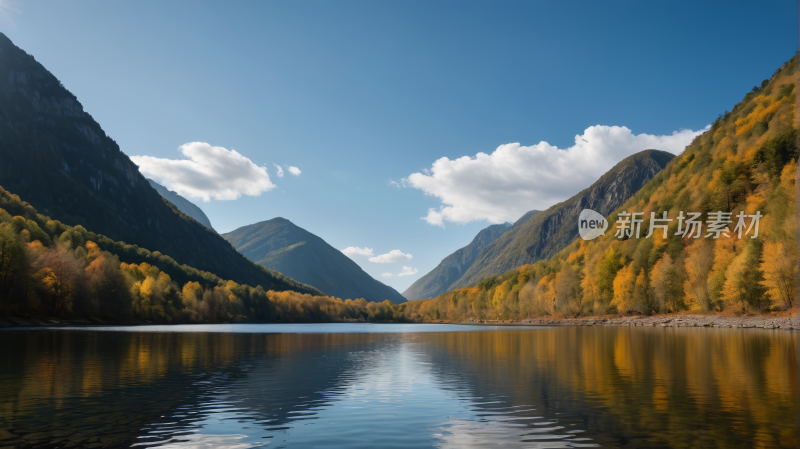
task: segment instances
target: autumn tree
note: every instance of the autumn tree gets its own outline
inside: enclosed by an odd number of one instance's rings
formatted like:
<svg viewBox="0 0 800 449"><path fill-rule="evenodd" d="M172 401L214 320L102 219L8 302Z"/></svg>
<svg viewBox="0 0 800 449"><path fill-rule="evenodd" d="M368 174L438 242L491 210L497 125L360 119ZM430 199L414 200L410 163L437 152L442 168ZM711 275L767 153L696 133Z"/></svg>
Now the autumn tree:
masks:
<svg viewBox="0 0 800 449"><path fill-rule="evenodd" d="M26 255L24 243L20 236L9 223L0 223L0 306L7 306L3 300L11 297L15 287L19 288L26 266Z"/></svg>
<svg viewBox="0 0 800 449"><path fill-rule="evenodd" d="M767 242L764 247L763 261L761 264L761 269L764 274L764 279L763 284L770 296L779 303L782 308L786 309L791 308L794 299L795 277L796 268L798 263L797 254L797 249L794 245L790 248L786 248L782 242Z"/></svg>
<svg viewBox="0 0 800 449"><path fill-rule="evenodd" d="M39 279L44 290L51 300L53 314L60 317L71 311L72 301L75 294L79 289L84 279L84 271L82 262L76 258L72 252L61 243L57 243L51 248L44 252L34 264L37 270L33 277Z"/></svg>
<svg viewBox="0 0 800 449"><path fill-rule="evenodd" d="M665 253L655 264L652 271L652 278L651 287L654 293L657 310L663 313L680 310L680 298L683 293L679 274L676 266L669 254Z"/></svg>
<svg viewBox="0 0 800 449"><path fill-rule="evenodd" d="M131 300L130 295L130 289L123 274L120 269L120 262L118 257L100 249L94 242L88 241L86 245L89 263L85 269L87 277L88 290L87 313L98 313L104 316L122 317L128 314Z"/></svg>
<svg viewBox="0 0 800 449"><path fill-rule="evenodd" d="M555 273L542 277L537 284L534 306L539 315L551 315L556 312Z"/></svg>
<svg viewBox="0 0 800 449"><path fill-rule="evenodd" d="M726 272L726 279L723 289L723 294L727 302L732 305L737 304L743 314L748 308L763 310L768 303L765 297L766 289L764 285L764 276L760 269L761 244L756 241L752 241L745 245L745 250L733 259Z"/></svg>
<svg viewBox="0 0 800 449"><path fill-rule="evenodd" d="M616 307L617 311L625 313L630 312L635 310L634 300L634 296L636 277L634 270L634 264L631 263L617 272L613 282L613 298L611 302L612 306Z"/></svg>
<svg viewBox="0 0 800 449"><path fill-rule="evenodd" d="M636 278L635 283L633 297L633 303L632 310L642 313L651 313L655 308L654 300L651 294L649 283L649 279L644 268L640 268L639 273Z"/></svg>
<svg viewBox="0 0 800 449"><path fill-rule="evenodd" d="M610 304L614 296L614 282L618 271L622 268L623 264L619 256L612 246L609 246L602 258L598 261L595 272L598 292L602 305L606 307Z"/></svg>
<svg viewBox="0 0 800 449"><path fill-rule="evenodd" d="M587 312L597 314L605 310L601 303L601 299L598 287L597 288L596 276L591 272L586 273L581 281L582 303L581 308Z"/></svg>
<svg viewBox="0 0 800 449"><path fill-rule="evenodd" d="M722 309L725 304L725 299L723 296L723 289L726 278L726 270L737 254L742 248L742 244L740 240L735 238L723 238L717 240L715 247L714 262L708 278L708 291L712 308Z"/></svg>
<svg viewBox="0 0 800 449"><path fill-rule="evenodd" d="M582 301L581 295L580 280L576 271L569 263L564 263L555 278L556 304L557 310L566 315L578 316L582 311L581 305Z"/></svg>
<svg viewBox="0 0 800 449"><path fill-rule="evenodd" d="M713 264L714 260L713 246L704 238L698 240L687 248L686 270L687 278L685 281L685 288L686 296L690 298L699 309L703 311L710 311L710 305L708 287L708 276Z"/></svg>

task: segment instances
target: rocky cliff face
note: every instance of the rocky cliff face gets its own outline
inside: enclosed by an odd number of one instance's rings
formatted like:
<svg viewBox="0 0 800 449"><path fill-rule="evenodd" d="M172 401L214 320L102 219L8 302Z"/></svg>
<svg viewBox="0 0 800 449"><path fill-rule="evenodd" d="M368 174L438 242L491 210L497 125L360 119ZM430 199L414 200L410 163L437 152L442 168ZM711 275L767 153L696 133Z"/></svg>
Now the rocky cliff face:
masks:
<svg viewBox="0 0 800 449"><path fill-rule="evenodd" d="M30 203L43 214L70 225L80 225L94 232L170 256L177 261L237 282L279 290L293 289L311 292L315 290L252 263L238 253L223 239L214 232L191 220L163 200L140 173L136 165L122 152L117 144L83 108L79 101L49 72L30 55L18 48L0 32L0 185Z"/></svg>
<svg viewBox="0 0 800 449"><path fill-rule="evenodd" d="M646 150L628 157L619 163L592 185L566 201L537 214L513 232L507 232L481 250L474 263L449 289L461 288L476 284L483 279L492 275L502 273L519 266L550 258L578 237L578 217L582 209L592 209L605 217L620 206L666 166L674 156L670 153L656 150Z"/></svg>
<svg viewBox="0 0 800 449"><path fill-rule="evenodd" d="M373 278L363 270L352 260L317 236L283 218L278 218L242 227L223 235L235 248L250 259L264 266L281 272L297 280L314 286L329 295L345 299L363 298L369 301L381 302L387 299L395 303L405 302L405 298L399 292Z"/></svg>

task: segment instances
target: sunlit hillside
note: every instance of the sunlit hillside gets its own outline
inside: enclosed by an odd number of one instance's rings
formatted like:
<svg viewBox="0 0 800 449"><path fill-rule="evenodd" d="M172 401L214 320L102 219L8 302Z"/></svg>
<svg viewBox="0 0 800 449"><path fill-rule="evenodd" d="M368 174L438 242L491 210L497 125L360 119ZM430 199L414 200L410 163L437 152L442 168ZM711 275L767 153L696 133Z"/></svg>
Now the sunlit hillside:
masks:
<svg viewBox="0 0 800 449"><path fill-rule="evenodd" d="M240 284L177 262L173 259L158 252L115 241L78 226L72 227L37 213L36 209L0 187L0 318L9 316L106 320L140 320L164 323L188 322L295 321L369 320L374 321L390 320L401 315L399 307L388 301L380 303L368 302L364 299L346 300L322 295L319 290L292 280L278 273L279 278L306 293L289 290L277 291Z"/></svg>
<svg viewBox="0 0 800 449"><path fill-rule="evenodd" d="M795 175L796 169L795 86L798 81L797 56L746 95L741 102L715 120L710 130L699 136L657 176L607 218L610 226L605 235L590 241L577 240L549 260L513 269L502 275L486 278L474 287L458 289L427 300L409 302L406 306L406 317L419 320L512 319L549 315L597 315L609 313L665 313L687 311L761 312L792 307L797 260L795 209ZM634 213L643 219L638 239L635 231L618 236L618 219ZM680 214L696 213L702 228L677 235ZM666 239L662 228L656 228L648 239L652 212L658 220L666 210L668 221L653 223L668 226ZM727 228L727 236L709 228L717 218L722 220L717 228ZM680 228L686 231L686 219Z"/></svg>

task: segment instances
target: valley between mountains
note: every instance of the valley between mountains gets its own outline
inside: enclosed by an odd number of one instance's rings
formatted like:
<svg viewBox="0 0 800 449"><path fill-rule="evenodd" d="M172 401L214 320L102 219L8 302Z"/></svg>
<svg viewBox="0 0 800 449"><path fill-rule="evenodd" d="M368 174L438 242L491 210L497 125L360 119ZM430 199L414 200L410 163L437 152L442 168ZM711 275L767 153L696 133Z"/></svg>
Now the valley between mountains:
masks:
<svg viewBox="0 0 800 449"><path fill-rule="evenodd" d="M794 57L757 86L678 155L650 147L627 157L589 186L576 186L573 197L543 210L531 210L513 223L494 224L480 231L469 244L453 252L401 293L366 273L356 262L318 236L324 229L303 229L285 218L275 217L219 235L199 205L142 175L137 166L50 71L0 33L0 295L0 317L7 323L56 321L89 322L268 322L385 321L422 322L531 321L555 317L644 316L671 314L786 315L794 303L798 265L796 208L798 60ZM685 238L677 221L671 221L666 232L645 239L615 234L614 229L591 241L580 239L577 218L583 209L595 210L612 224L630 214L641 213L643 230L651 225L651 212L676 217L682 211L697 211L706 223L717 213L762 216L757 238Z"/></svg>

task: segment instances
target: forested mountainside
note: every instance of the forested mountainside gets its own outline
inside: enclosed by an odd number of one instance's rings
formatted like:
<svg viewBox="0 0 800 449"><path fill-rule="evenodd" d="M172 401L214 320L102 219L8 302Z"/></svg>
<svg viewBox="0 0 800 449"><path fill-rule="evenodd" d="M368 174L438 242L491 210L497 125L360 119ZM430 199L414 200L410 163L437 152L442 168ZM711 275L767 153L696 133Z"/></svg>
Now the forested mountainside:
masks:
<svg viewBox="0 0 800 449"><path fill-rule="evenodd" d="M549 258L578 238L577 219L582 209L591 209L605 216L621 205L665 167L674 156L670 153L656 150L645 150L624 159L607 172L589 187L564 202L557 204L538 214L523 223L513 232L506 233L483 249L469 269L456 281L452 283L449 289L461 288L474 285L486 277L499 274L520 266Z"/></svg>
<svg viewBox="0 0 800 449"><path fill-rule="evenodd" d="M136 165L122 152L117 144L83 108L78 100L58 80L30 55L14 45L4 34L0 33L0 185L23 198L47 216L71 226L80 225L117 241L122 241L165 254L183 263L234 281L276 290L292 289L292 282L248 260L237 252L220 236L191 219L163 200L140 173Z"/></svg>
<svg viewBox="0 0 800 449"><path fill-rule="evenodd" d="M279 271L295 279L320 289L329 295L342 298L362 298L372 301L380 302L388 299L395 303L405 302L405 298L397 291L373 278L363 270L352 260L317 236L295 225L288 220L279 217L270 220L242 227L223 235L235 248L250 259L268 268Z"/></svg>
<svg viewBox="0 0 800 449"><path fill-rule="evenodd" d="M475 284L485 277L506 271L512 268L548 258L571 243L578 235L577 227L573 226L582 209L588 208L605 215L611 212L660 171L674 156L663 151L645 150L623 160L601 177L593 185L564 202L553 206L545 211L530 211L512 226L501 229L504 225L493 225L483 230L470 245L457 251L446 258L433 270L418 280L402 294L408 299L415 300L430 298L453 289Z"/></svg>
<svg viewBox="0 0 800 449"><path fill-rule="evenodd" d="M200 208L185 198L161 185L149 178L145 178L152 187L164 198L170 202L182 212L208 228L214 230L208 218Z"/></svg>
<svg viewBox="0 0 800 449"><path fill-rule="evenodd" d="M72 227L37 213L36 209L0 187L0 318L31 317L101 321L142 320L161 323L254 321L311 322L344 320L379 321L404 319L401 307L388 301L379 303L323 296L319 290L295 282L293 286L297 291L278 292L236 283L185 265L178 265L173 259L156 252L115 241L78 226Z"/></svg>
<svg viewBox="0 0 800 449"><path fill-rule="evenodd" d="M469 244L444 258L437 267L413 283L402 295L408 300L419 300L434 297L449 290L450 286L456 281L471 267L480 251L487 245L493 242L512 227L511 223L491 225L480 231ZM533 215L529 212L522 219L528 219Z"/></svg>
<svg viewBox="0 0 800 449"><path fill-rule="evenodd" d="M516 319L546 315L586 315L612 313L667 313L687 310L706 311L729 310L737 313L787 309L793 304L795 276L798 272L795 211L797 140L795 110L798 75L796 56L751 91L732 110L720 115L709 130L701 135L639 191L606 217L610 225L608 233L590 241L576 240L549 259L507 271L503 275L486 277L476 286L452 291L428 300L406 303L407 316L421 320ZM618 218L632 222L632 213L643 213L639 238L630 226L617 224ZM669 221L652 223L668 226L666 238L660 227L648 238L652 212L661 220L665 211ZM678 219L680 212L701 214L694 219L702 229ZM577 229L577 219L569 224Z"/></svg>

